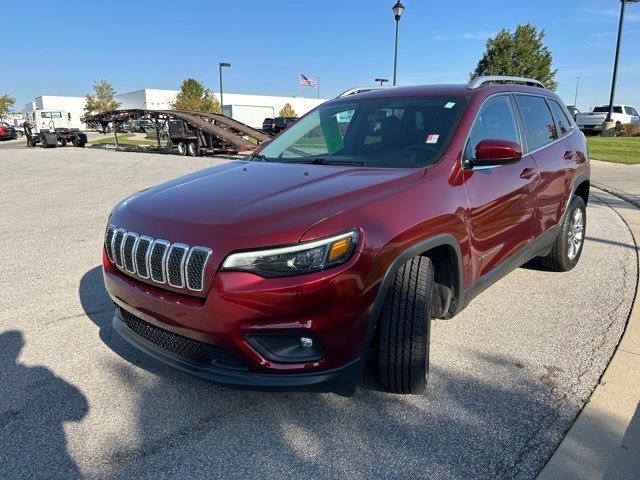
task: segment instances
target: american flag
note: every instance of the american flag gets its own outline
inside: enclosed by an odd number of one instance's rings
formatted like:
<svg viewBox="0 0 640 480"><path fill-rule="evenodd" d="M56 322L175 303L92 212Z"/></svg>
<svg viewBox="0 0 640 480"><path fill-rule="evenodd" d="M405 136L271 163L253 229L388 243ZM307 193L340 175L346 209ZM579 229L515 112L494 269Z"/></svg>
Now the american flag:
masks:
<svg viewBox="0 0 640 480"><path fill-rule="evenodd" d="M313 80L308 78L304 75L300 73L300 77L299 84L301 85L310 87L315 88L316 86L316 81Z"/></svg>

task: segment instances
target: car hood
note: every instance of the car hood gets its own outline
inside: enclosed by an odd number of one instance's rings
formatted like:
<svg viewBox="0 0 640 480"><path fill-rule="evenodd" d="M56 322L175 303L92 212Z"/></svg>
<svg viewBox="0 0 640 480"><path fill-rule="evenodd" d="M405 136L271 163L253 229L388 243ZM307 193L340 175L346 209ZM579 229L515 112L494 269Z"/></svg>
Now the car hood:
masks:
<svg viewBox="0 0 640 480"><path fill-rule="evenodd" d="M223 255L234 250L294 243L315 223L346 210L351 210L413 183L424 175L424 169L378 169L363 167L330 166L234 161L187 175L135 194L121 202L113 211L110 223L138 233L175 242L206 246Z"/></svg>

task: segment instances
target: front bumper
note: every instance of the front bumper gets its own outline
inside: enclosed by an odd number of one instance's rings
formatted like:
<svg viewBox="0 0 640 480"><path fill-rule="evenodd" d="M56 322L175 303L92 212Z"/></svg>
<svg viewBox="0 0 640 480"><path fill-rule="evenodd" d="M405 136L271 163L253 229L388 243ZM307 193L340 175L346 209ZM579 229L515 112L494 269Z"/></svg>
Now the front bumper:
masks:
<svg viewBox="0 0 640 480"><path fill-rule="evenodd" d="M160 360L183 371L214 382L256 389L273 389L334 390L336 385L355 382L363 366L364 348L372 307L376 297L379 276L378 267L365 256L358 254L344 265L322 272L294 277L267 279L243 272L217 272L204 298L185 295L151 286L126 275L112 267L106 258L104 264L104 277L106 289L118 307L114 320L114 328L133 345ZM120 309L155 329L206 345L205 348L224 349L236 358L243 369L219 368L217 362L193 362L152 342L132 330L123 319ZM323 358L302 363L281 363L268 358L251 345L248 339L256 335L292 335L312 336L322 348Z"/></svg>
<svg viewBox="0 0 640 480"><path fill-rule="evenodd" d="M184 372L211 382L242 388L260 390L291 390L314 391L330 391L357 381L363 366L359 358L339 368L310 373L296 374L261 374L248 371L220 368L191 361L160 347L137 334L124 323L120 309L116 309L113 319L113 327L127 342L147 354L168 365Z"/></svg>

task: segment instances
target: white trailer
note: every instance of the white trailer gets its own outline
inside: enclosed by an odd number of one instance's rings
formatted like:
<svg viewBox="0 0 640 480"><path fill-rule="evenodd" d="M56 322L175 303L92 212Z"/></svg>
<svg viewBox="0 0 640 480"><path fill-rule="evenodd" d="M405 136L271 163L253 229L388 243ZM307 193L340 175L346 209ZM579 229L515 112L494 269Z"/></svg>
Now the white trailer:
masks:
<svg viewBox="0 0 640 480"><path fill-rule="evenodd" d="M274 118L276 114L274 106L257 105L235 104L227 104L222 107L222 113L226 116L243 123L255 129L262 129L263 122L265 118Z"/></svg>

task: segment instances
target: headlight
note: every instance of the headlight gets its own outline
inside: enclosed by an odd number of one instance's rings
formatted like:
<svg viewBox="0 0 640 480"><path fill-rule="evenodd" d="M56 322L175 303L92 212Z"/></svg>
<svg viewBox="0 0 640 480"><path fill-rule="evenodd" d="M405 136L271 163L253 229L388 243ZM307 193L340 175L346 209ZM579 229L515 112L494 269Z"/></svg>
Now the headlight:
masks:
<svg viewBox="0 0 640 480"><path fill-rule="evenodd" d="M222 270L235 270L248 271L266 277L276 277L308 273L318 271L344 263L351 257L358 240L358 230L353 230L346 233L315 241L303 243L291 246L231 254L223 263Z"/></svg>

